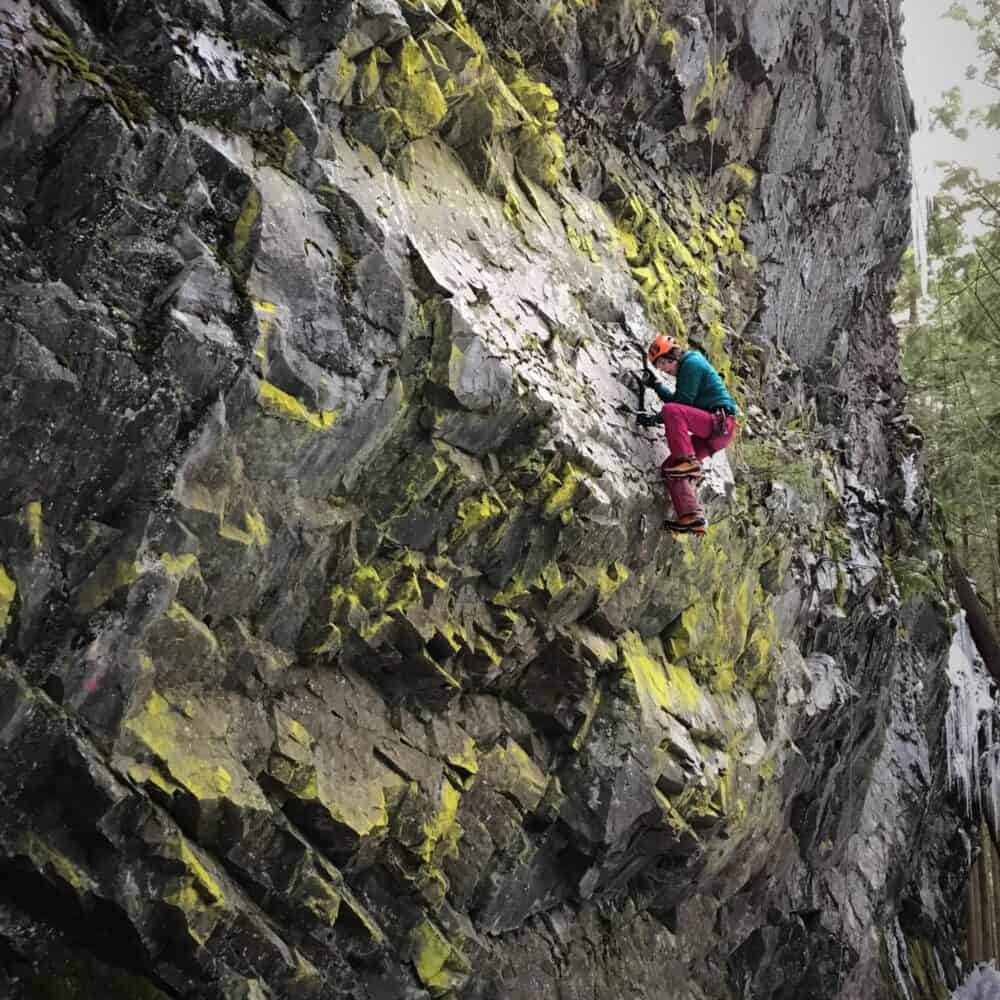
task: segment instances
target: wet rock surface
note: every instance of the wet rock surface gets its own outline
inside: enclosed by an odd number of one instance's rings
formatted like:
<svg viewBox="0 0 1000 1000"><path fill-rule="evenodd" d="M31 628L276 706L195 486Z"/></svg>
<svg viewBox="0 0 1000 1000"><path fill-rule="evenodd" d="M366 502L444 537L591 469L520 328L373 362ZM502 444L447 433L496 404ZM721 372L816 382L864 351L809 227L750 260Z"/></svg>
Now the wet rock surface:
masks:
<svg viewBox="0 0 1000 1000"><path fill-rule="evenodd" d="M918 487L919 434L906 423L888 302L906 233L908 97L896 73L897 5L561 3L511 8L482 3L133 2L13 0L0 9L0 821L0 991L19 999L100 985L105 997L632 998L929 996L959 980L954 930L969 848L942 780L948 616ZM680 326L726 377L746 415L739 445L712 460L702 491L713 522L705 539L667 537L656 467L666 454L660 437L634 428L636 353L666 321Z"/></svg>

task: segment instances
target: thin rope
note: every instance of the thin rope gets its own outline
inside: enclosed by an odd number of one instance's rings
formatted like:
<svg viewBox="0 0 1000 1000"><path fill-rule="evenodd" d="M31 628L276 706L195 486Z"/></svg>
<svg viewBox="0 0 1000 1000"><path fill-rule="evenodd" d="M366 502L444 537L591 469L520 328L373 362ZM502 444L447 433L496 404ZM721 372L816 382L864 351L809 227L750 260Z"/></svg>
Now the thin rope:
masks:
<svg viewBox="0 0 1000 1000"><path fill-rule="evenodd" d="M716 101L718 86L718 24L719 0L714 0L713 46L712 64L713 82L711 97L711 118L712 130L710 134L710 158L708 172L706 179L706 189L711 180L711 176L714 172L714 160L715 132L719 126L716 120Z"/></svg>

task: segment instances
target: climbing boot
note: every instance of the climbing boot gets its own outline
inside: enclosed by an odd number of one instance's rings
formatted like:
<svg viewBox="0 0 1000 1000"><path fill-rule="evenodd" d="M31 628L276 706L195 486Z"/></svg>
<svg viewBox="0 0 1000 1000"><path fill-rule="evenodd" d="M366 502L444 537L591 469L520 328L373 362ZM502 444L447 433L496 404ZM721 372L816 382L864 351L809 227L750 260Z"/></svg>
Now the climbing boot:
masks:
<svg viewBox="0 0 1000 1000"><path fill-rule="evenodd" d="M689 534L704 535L707 528L707 519L702 512L694 512L689 514L680 515L675 519L667 519L664 523L664 527L676 534Z"/></svg>
<svg viewBox="0 0 1000 1000"><path fill-rule="evenodd" d="M696 482L702 478L703 472L700 462L693 456L685 456L676 458L668 458L660 465L661 475L665 480L676 479L690 479Z"/></svg>

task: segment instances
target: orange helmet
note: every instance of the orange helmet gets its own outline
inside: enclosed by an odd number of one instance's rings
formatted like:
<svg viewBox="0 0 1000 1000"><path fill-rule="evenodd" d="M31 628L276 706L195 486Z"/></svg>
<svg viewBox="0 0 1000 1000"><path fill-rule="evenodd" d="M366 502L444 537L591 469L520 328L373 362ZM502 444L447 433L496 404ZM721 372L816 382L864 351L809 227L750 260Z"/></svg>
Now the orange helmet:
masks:
<svg viewBox="0 0 1000 1000"><path fill-rule="evenodd" d="M671 337L667 335L658 335L650 345L648 351L648 357L650 364L655 364L658 358L666 354L673 349L678 346L676 341Z"/></svg>

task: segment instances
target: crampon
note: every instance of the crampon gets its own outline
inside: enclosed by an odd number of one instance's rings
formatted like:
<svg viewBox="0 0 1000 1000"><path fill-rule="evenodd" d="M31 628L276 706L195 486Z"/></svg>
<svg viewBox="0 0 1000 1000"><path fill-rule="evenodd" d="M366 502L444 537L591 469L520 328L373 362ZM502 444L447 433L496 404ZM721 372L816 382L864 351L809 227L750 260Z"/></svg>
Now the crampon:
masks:
<svg viewBox="0 0 1000 1000"><path fill-rule="evenodd" d="M689 534L704 535L707 528L707 519L703 514L694 513L680 516L675 519L668 519L664 521L664 528L676 534Z"/></svg>

